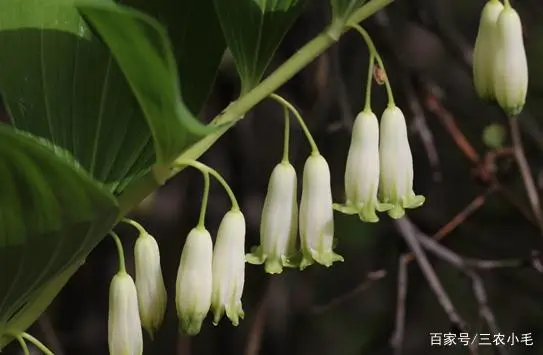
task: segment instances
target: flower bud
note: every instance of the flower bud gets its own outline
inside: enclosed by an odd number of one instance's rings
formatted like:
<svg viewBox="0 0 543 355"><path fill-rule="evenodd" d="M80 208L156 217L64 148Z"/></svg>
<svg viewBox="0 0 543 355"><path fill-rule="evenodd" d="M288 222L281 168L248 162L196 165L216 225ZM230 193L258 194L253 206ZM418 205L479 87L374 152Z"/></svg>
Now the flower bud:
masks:
<svg viewBox="0 0 543 355"><path fill-rule="evenodd" d="M380 184L379 193L381 202L393 205L392 209L388 210L389 216L396 219L402 217L405 213L404 209L409 208L415 208L423 204L425 199L423 196L415 195L413 188L413 180L414 176L412 156L408 140L405 118L401 110L395 106L388 106L382 115L380 131Z"/></svg>
<svg viewBox="0 0 543 355"><path fill-rule="evenodd" d="M109 299L108 328L108 337L109 353L112 355L141 355L143 352L143 340L138 307L138 300L136 288L133 280L130 275L120 270L113 278L110 284Z"/></svg>
<svg viewBox="0 0 543 355"><path fill-rule="evenodd" d="M143 326L152 338L155 333L162 323L166 308L167 296L160 263L160 254L158 245L155 239L150 235L146 233L141 233L136 242L134 250L136 276L135 280L138 297L139 311L141 322Z"/></svg>
<svg viewBox="0 0 543 355"><path fill-rule="evenodd" d="M494 86L494 70L495 56L498 50L497 45L498 38L497 27L497 20L500 13L503 9L502 3L498 0L489 0L483 8L481 15L478 32L473 52L473 77L475 90L480 98L484 100L491 100L495 99Z"/></svg>
<svg viewBox="0 0 543 355"><path fill-rule="evenodd" d="M251 253L246 256L248 262L252 264L260 264L265 263L265 272L272 274L282 273L284 267L293 267L295 266L290 259L296 254L296 243L298 228L297 180L295 168L288 162L282 162L273 169L270 179L262 213L260 229L260 246L253 249Z"/></svg>
<svg viewBox="0 0 543 355"><path fill-rule="evenodd" d="M343 257L333 252L334 219L333 215L332 198L329 167L325 159L319 154L313 153L306 161L304 166L302 192L299 217L299 225L303 258L300 264L300 270L316 262L329 267L336 261L343 261Z"/></svg>
<svg viewBox="0 0 543 355"><path fill-rule="evenodd" d="M362 111L357 116L354 123L351 142L347 159L345 175L345 186L346 202L344 206L334 205L334 208L346 214L359 214L360 219L365 222L377 222L379 219L376 214L376 210L381 211L386 210L386 206L379 203L377 197L379 182L380 169L379 162L379 124L377 118L373 112L369 111Z"/></svg>
<svg viewBox="0 0 543 355"><path fill-rule="evenodd" d="M201 325L209 310L211 305L212 283L212 241L209 233L204 227L198 227L192 229L188 235L183 248L177 276L176 287L176 307L182 331L189 335L197 335L200 331Z"/></svg>
<svg viewBox="0 0 543 355"><path fill-rule="evenodd" d="M212 306L214 314L214 325L218 324L225 311L227 316L235 327L239 324L239 318L244 319L244 313L242 307L241 297L243 292L245 273L245 240L246 228L244 215L238 210L230 210L223 218L219 227L214 249L213 254L213 279Z"/></svg>
<svg viewBox="0 0 543 355"><path fill-rule="evenodd" d="M520 113L524 105L527 93L528 81L528 71L527 62L523 39L522 27L520 18L517 12L507 3L497 20L498 47L496 55L494 71L494 86L497 101L507 115L514 116Z"/></svg>

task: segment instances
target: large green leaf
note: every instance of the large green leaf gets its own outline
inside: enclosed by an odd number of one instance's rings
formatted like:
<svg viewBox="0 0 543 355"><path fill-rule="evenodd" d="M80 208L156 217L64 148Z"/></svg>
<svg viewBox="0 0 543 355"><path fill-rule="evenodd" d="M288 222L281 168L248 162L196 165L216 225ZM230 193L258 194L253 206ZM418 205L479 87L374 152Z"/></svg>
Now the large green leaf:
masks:
<svg viewBox="0 0 543 355"><path fill-rule="evenodd" d="M154 139L158 163L167 164L188 146L216 128L202 124L194 117L184 103L181 96L176 64L171 45L165 29L158 21L140 11L100 0L92 1L78 2L78 9L100 34L111 50L132 88L149 123Z"/></svg>
<svg viewBox="0 0 543 355"><path fill-rule="evenodd" d="M49 142L35 138L26 133L16 132L13 128L0 123L0 338L6 324L35 294L49 280L58 275L75 261L85 257L113 226L119 213L115 198L110 193L89 177L69 153L57 148L51 149Z"/></svg>
<svg viewBox="0 0 543 355"><path fill-rule="evenodd" d="M123 4L131 6L156 18L168 31L169 36L173 44L173 50L179 72L181 90L184 102L194 115L198 114L212 86L226 46L222 32L213 4L213 0L129 0L123 0Z"/></svg>
<svg viewBox="0 0 543 355"><path fill-rule="evenodd" d="M214 0L216 9L228 47L233 55L242 83L242 93L249 91L259 83L277 48L284 36L300 13L305 1L301 0Z"/></svg>
<svg viewBox="0 0 543 355"><path fill-rule="evenodd" d="M129 182L154 162L155 156L149 128L122 73L104 45L92 34L73 5L73 0L1 0L0 5L0 91L9 110L13 125L20 129L45 138L71 152L93 177L108 184L112 191L118 192Z"/></svg>
<svg viewBox="0 0 543 355"><path fill-rule="evenodd" d="M337 23L342 24L346 22L350 16L366 2L365 0L330 0L332 11L333 23Z"/></svg>
<svg viewBox="0 0 543 355"><path fill-rule="evenodd" d="M128 41L137 48L128 48L128 52L119 54L119 48L113 44L115 59L101 40L94 36L74 6L74 0L1 0L0 5L0 91L9 110L12 123L18 128L47 139L71 152L93 177L107 184L111 191L118 193L131 181L147 171L155 160L155 152L150 127L152 127L160 160L167 160L181 151L207 132L191 115L180 99L175 63L171 59L171 49L163 28L151 19L136 13L109 14L108 19L123 21L133 15L130 28L137 31L129 33ZM182 71L192 74L181 80L182 86L188 91L193 113L199 110L211 86L224 44L215 43L207 49L190 53L190 60L180 56L180 64L187 65ZM179 42L179 53L188 53L187 49L199 38L208 38L198 33L201 25L196 19L187 23L185 35ZM132 68L146 69L135 78L129 76L130 86L124 74L130 75L130 68L120 70L117 59L129 56ZM154 4L164 4L157 13L167 12L169 0L155 0ZM133 54L142 46L150 50L143 56ZM204 16L210 9L199 6L199 15ZM113 4L106 0L98 2L107 5ZM182 2L198 4L198 0ZM201 73L203 78L201 82L196 81ZM137 90L137 100L131 89ZM139 105L145 109L145 118Z"/></svg>

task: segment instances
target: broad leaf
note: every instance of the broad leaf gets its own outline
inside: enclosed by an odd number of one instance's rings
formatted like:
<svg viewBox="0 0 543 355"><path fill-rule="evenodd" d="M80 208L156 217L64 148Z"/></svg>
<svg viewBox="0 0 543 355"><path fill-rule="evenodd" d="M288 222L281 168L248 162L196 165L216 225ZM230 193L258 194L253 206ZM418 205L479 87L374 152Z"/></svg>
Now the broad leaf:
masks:
<svg viewBox="0 0 543 355"><path fill-rule="evenodd" d="M92 34L70 0L1 0L0 5L0 91L9 110L12 124L20 129L45 138L71 152L92 176L108 185L111 191L118 192L131 180L151 165L155 159L150 130L122 73L106 47Z"/></svg>
<svg viewBox="0 0 543 355"><path fill-rule="evenodd" d="M276 50L286 33L290 28L300 13L305 2L304 0L214 0L216 9L228 47L233 55L242 83L242 93L246 93L259 83Z"/></svg>
<svg viewBox="0 0 543 355"><path fill-rule="evenodd" d="M215 127L207 127L198 121L191 113L182 100L179 85L177 69L170 42L165 29L155 19L141 12L125 7L102 1L97 1L86 3L78 3L78 9L98 31L111 50L132 88L148 121L153 135L158 162L166 164L182 152L186 147L212 131Z"/></svg>
<svg viewBox="0 0 543 355"><path fill-rule="evenodd" d="M116 201L112 195L90 178L69 153L57 148L52 148L47 141L37 139L26 133L21 133L6 125L0 123L0 336L3 327L45 283L68 267L75 261L87 255L92 249L114 225L118 212Z"/></svg>
<svg viewBox="0 0 543 355"><path fill-rule="evenodd" d="M342 24L346 22L350 16L366 2L365 0L330 0L332 11L333 22Z"/></svg>
<svg viewBox="0 0 543 355"><path fill-rule="evenodd" d="M216 76L226 46L222 32L213 4L213 0L128 0L124 0L122 3L142 11L156 18L167 30L173 45L173 50L179 72L181 90L184 101L191 112L195 115L199 113L209 93Z"/></svg>

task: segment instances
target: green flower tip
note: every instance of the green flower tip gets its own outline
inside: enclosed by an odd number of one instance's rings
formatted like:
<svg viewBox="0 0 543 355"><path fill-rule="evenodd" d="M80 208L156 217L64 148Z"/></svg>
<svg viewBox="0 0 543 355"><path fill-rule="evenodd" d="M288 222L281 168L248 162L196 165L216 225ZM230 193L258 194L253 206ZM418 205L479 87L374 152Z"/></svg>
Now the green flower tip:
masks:
<svg viewBox="0 0 543 355"><path fill-rule="evenodd" d="M389 210L395 207L391 204L377 202L376 204L368 204L358 207L354 206L351 202L347 202L344 204L333 204L333 208L337 211L347 215L353 215L357 214L362 222L372 223L376 223L379 221L379 217L377 216L376 212L384 212Z"/></svg>
<svg viewBox="0 0 543 355"><path fill-rule="evenodd" d="M413 195L409 197L394 205L391 210L390 208L387 213L390 217L394 219L398 219L402 218L405 214L405 209L412 209L417 208L423 205L425 201L425 197L421 195Z"/></svg>
<svg viewBox="0 0 543 355"><path fill-rule="evenodd" d="M194 315L190 317L185 317L181 318L180 323L180 331L184 334L188 336L194 336L198 334L199 334L205 315Z"/></svg>
<svg viewBox="0 0 543 355"><path fill-rule="evenodd" d="M301 262L299 264L299 270L303 270L309 266L314 264L316 262L326 267L332 266L334 262L343 262L344 258L340 255L332 251L321 252L313 251L312 250L311 255L303 255Z"/></svg>
<svg viewBox="0 0 543 355"><path fill-rule="evenodd" d="M242 308L241 304L238 305L233 307L219 307L215 308L213 312L214 313L213 322L212 320L214 326L217 326L225 313L227 317L231 322L233 326L238 326L240 321L245 318L245 314Z"/></svg>
<svg viewBox="0 0 543 355"><path fill-rule="evenodd" d="M290 257L281 256L281 258L272 258L267 255L263 253L263 250L261 246L251 248L251 253L246 254L245 258L247 263L254 265L260 265L264 264L264 268L266 273L271 274L278 274L282 273L284 268L294 268L298 267L299 263L295 261L296 257Z"/></svg>

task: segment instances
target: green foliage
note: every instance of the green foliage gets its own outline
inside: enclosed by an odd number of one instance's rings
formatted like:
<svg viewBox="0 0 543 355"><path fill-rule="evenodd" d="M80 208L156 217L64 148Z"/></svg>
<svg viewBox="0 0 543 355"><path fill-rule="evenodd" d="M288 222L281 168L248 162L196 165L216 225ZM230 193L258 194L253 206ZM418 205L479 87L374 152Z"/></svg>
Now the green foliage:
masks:
<svg viewBox="0 0 543 355"><path fill-rule="evenodd" d="M73 158L66 152L50 145L47 141L37 139L25 133L20 133L2 124L0 128L0 206L0 254L0 302L0 336L2 332L2 326L27 302L34 292L72 263L88 254L114 224L118 210L116 202L112 195L91 179Z"/></svg>
<svg viewBox="0 0 543 355"><path fill-rule="evenodd" d="M156 18L168 31L169 37L173 44L173 52L177 62L180 80L180 84L184 102L195 116L199 113L214 81L222 57L226 47L221 28L213 4L213 0L196 0L192 1L166 0L127 0L122 3L131 6Z"/></svg>
<svg viewBox="0 0 543 355"><path fill-rule="evenodd" d="M242 85L242 94L248 92L259 83L275 52L281 41L296 19L305 4L305 0L215 0L215 5L227 44L235 61Z"/></svg>
<svg viewBox="0 0 543 355"><path fill-rule="evenodd" d="M191 113L182 100L179 86L177 69L170 42L164 28L153 18L140 12L113 4L98 1L91 3L79 3L77 6L79 10L99 32L111 50L125 75L142 109L151 129L158 162L165 165L170 162L182 151L199 138L210 132L214 128L208 128L199 122Z"/></svg>
<svg viewBox="0 0 543 355"><path fill-rule="evenodd" d="M122 191L124 186L154 162L153 144L148 126L126 81L107 49L90 31L72 4L72 0L5 0L0 3L0 88L13 125L18 128L44 138L72 153L79 162L94 178L107 184L110 190L116 193Z"/></svg>

